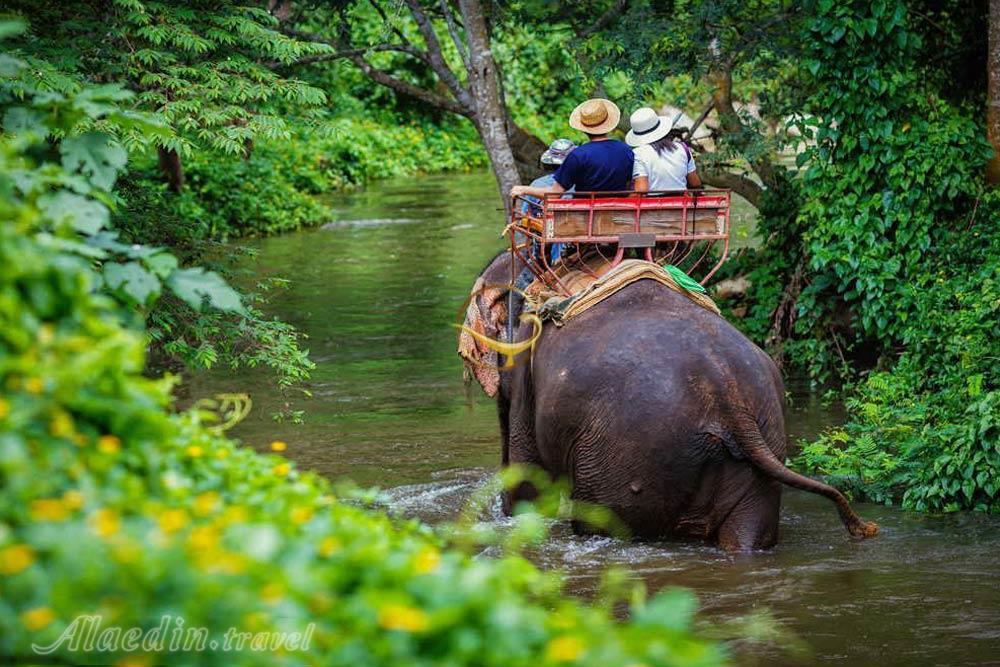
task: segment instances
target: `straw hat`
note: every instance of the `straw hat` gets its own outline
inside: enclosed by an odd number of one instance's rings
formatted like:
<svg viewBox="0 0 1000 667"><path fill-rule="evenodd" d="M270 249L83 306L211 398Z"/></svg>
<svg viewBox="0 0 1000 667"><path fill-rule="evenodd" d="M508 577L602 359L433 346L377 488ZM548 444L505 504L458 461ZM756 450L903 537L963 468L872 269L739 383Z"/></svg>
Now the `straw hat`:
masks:
<svg viewBox="0 0 1000 667"><path fill-rule="evenodd" d="M611 101L601 98L594 98L586 101L577 106L572 112L569 119L569 125L573 128L582 132L593 135L606 134L617 127L621 114L619 108Z"/></svg>
<svg viewBox="0 0 1000 667"><path fill-rule="evenodd" d="M626 134L626 143L634 147L651 144L667 135L673 127L673 121L665 116L658 116L652 108L644 107L635 111L630 117L631 130Z"/></svg>

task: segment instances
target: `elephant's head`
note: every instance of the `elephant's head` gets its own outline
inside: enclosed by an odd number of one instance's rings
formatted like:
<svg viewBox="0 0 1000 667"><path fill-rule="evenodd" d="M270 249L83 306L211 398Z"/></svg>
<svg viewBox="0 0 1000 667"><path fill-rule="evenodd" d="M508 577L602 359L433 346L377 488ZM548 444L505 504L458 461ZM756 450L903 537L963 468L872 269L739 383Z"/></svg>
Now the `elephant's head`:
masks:
<svg viewBox="0 0 1000 667"><path fill-rule="evenodd" d="M515 355L529 348L540 333L541 325L537 323L535 335L528 340L520 343L512 343L506 340L506 331L508 315L508 298L512 273L510 252L503 252L496 256L479 276L473 288L461 330L458 352L465 362L467 373L476 379L490 397L496 397L500 383L498 353L506 356L508 365ZM519 272L522 266L518 261L514 268Z"/></svg>

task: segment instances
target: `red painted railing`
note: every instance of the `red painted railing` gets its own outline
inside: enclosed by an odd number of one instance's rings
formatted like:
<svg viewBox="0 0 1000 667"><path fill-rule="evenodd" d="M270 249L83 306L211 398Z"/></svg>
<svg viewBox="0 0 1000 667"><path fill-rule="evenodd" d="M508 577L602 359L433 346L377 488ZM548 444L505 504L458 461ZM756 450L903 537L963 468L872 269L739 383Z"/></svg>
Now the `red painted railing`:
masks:
<svg viewBox="0 0 1000 667"><path fill-rule="evenodd" d="M705 285L728 257L730 236L730 192L726 190L691 190L675 192L588 192L547 195L542 201L522 196L514 197L510 224L507 229L513 253L524 261L534 274L551 287L567 295L569 291L549 261L549 247L557 243L573 246L580 256L592 251L604 256L605 252L615 252L609 263L617 266L629 248L638 250L649 261L678 266ZM588 270L581 261L576 268Z"/></svg>

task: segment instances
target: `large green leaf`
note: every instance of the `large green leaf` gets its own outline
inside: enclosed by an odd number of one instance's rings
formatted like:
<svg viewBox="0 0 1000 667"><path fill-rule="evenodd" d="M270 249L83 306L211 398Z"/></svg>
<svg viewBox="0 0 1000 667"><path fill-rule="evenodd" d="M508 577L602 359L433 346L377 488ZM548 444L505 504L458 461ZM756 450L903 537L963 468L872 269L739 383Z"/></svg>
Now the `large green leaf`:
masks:
<svg viewBox="0 0 1000 667"><path fill-rule="evenodd" d="M3 119L3 129L12 134L26 134L30 133L40 137L44 137L48 135L48 130L45 125L43 116L36 111L22 107L12 107L5 112Z"/></svg>
<svg viewBox="0 0 1000 667"><path fill-rule="evenodd" d="M206 301L210 306L223 311L244 314L246 313L238 293L229 286L222 277L216 273L200 267L194 267L175 270L166 281L169 288L180 298L197 310L201 310Z"/></svg>
<svg viewBox="0 0 1000 667"><path fill-rule="evenodd" d="M107 225L109 218L109 212L106 206L100 202L68 191L60 191L53 194L48 194L39 198L38 205L48 219L58 223L69 223L77 231L90 236L94 235Z"/></svg>
<svg viewBox="0 0 1000 667"><path fill-rule="evenodd" d="M174 255L164 252L159 252L145 259L146 266L154 273L162 278L166 278L178 268L178 261Z"/></svg>
<svg viewBox="0 0 1000 667"><path fill-rule="evenodd" d="M109 288L120 291L138 303L145 305L151 297L159 295L161 288L160 280L141 266L137 261L124 264L110 263L104 265L104 277Z"/></svg>
<svg viewBox="0 0 1000 667"><path fill-rule="evenodd" d="M70 172L81 171L90 178L92 184L105 190L110 190L114 183L120 170L124 167L127 161L127 151L104 134L97 132L90 132L77 136L72 136L63 140L60 146L63 167Z"/></svg>

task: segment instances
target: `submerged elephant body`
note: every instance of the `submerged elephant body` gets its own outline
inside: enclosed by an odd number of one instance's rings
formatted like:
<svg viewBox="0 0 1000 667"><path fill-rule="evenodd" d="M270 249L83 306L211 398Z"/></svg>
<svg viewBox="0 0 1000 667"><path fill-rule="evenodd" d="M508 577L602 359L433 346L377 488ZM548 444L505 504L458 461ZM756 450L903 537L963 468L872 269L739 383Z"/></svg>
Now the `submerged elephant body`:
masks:
<svg viewBox="0 0 1000 667"><path fill-rule="evenodd" d="M552 476L570 479L573 499L608 507L636 537L688 537L709 541L731 551L771 547L777 540L782 483L825 495L835 502L849 531L856 536L872 536L877 528L859 518L836 489L788 470L783 464L786 451L783 382L773 361L727 321L653 281L640 279L559 327L547 323L531 354L523 352L514 368L503 373L498 397L504 465L520 463L538 465ZM504 507L519 499L530 499L535 491L525 483L508 494ZM521 326L516 338L527 338L530 327Z"/></svg>

